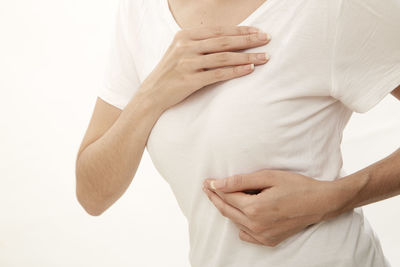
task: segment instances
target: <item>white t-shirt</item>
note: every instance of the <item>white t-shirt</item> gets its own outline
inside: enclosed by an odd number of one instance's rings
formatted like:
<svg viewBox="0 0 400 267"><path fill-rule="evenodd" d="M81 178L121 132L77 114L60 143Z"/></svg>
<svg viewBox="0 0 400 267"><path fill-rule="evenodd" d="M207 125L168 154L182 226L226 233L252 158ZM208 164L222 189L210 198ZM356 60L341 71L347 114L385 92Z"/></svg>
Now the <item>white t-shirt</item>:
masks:
<svg viewBox="0 0 400 267"><path fill-rule="evenodd" d="M201 189L204 178L222 178L240 173L248 173L265 168L292 171L321 180L333 180L343 176L341 148L342 132L353 112L366 113L400 84L400 1L396 0L268 0L238 25L253 25L271 34L272 39L268 45L242 50L248 52L266 52L271 55L270 61L263 65L256 66L254 72L248 75L206 86L163 113L155 124L148 139L146 147L157 170L169 184L189 225L190 247L189 259L193 267L293 267L388 267L378 239L359 208L328 221L323 221L296 234L275 247L262 246L243 241L238 236L239 230L233 222L221 214ZM97 96L122 110L130 100L142 82L160 61L179 27L169 9L167 0L122 0L119 8L115 38L111 50L104 86Z"/></svg>

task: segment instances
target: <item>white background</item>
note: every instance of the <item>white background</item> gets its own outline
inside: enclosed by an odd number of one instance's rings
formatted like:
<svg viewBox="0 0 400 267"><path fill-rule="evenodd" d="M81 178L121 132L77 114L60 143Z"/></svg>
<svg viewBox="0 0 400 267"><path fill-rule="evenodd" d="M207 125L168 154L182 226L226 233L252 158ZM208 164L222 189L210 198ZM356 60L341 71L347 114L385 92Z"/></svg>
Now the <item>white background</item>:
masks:
<svg viewBox="0 0 400 267"><path fill-rule="evenodd" d="M79 205L75 197L75 157L95 104L96 94L102 82L105 63L114 23L117 1L71 0L0 0L0 123L0 267L116 266L177 266L188 267L188 234L187 224L168 185L156 171L146 151L131 186L119 201L99 217L90 217ZM400 102L389 95L367 114L354 114L345 131L342 150L345 170L349 174L387 156L399 147L400 125ZM400 266L400 229L400 196L365 206L366 216L380 238L385 254L394 267Z"/></svg>

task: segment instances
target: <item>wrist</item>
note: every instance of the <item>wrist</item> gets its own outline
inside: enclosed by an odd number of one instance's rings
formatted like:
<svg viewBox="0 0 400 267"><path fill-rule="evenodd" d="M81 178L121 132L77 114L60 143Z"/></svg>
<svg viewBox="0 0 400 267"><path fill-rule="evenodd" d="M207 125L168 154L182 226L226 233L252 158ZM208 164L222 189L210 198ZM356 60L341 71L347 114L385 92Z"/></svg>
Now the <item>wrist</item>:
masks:
<svg viewBox="0 0 400 267"><path fill-rule="evenodd" d="M161 90L157 84L152 83L152 81L147 79L141 84L141 85L137 93L137 97L140 98L147 103L147 105L161 114L162 113L167 109L169 108L168 104L166 103L165 98L162 94L166 91L165 90Z"/></svg>
<svg viewBox="0 0 400 267"><path fill-rule="evenodd" d="M326 220L340 215L357 207L357 197L361 191L366 185L369 179L367 173L363 172L358 172L329 182L330 184L330 200L332 204L331 209L324 215L323 219Z"/></svg>
<svg viewBox="0 0 400 267"><path fill-rule="evenodd" d="M135 102L134 106L135 106L139 105L141 110L146 114L154 116L158 118L164 111L165 109L153 95L153 91L146 89L144 84L142 84L142 85L135 94L131 101L131 102Z"/></svg>

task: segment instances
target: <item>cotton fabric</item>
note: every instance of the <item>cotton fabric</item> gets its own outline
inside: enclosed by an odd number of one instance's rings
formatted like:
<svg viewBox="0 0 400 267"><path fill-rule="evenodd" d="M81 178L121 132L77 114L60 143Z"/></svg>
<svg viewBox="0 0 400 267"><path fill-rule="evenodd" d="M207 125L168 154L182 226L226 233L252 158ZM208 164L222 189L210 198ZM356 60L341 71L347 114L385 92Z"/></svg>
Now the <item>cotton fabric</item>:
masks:
<svg viewBox="0 0 400 267"><path fill-rule="evenodd" d="M346 175L342 168L341 144L343 131L353 112L364 113L370 110L400 84L400 0L297 0L268 0L238 25L255 26L271 34L272 39L267 45L246 49L241 52L266 52L272 57L266 64L257 66L252 74L206 86L163 113L155 124L148 138L146 148L157 170L170 186L189 225L190 248L189 259L193 267L240 267L244 266L265 267L389 267L378 238L359 208L327 221L320 222L290 237L275 247L262 246L240 240L239 230L231 220L222 215L201 190L204 178L224 178L235 174L248 173L263 169L279 169L298 173L320 180L330 181ZM167 0L120 0L114 36L107 65L104 86L97 92L100 98L120 109L127 105L142 83L160 61L179 27L169 9Z"/></svg>

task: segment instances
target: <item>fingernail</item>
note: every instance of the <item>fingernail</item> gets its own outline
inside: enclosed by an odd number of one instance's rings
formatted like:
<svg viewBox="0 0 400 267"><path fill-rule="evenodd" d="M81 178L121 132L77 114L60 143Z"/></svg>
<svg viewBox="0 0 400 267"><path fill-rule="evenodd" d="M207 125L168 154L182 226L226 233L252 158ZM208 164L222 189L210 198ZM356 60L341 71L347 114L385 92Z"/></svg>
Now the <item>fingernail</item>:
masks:
<svg viewBox="0 0 400 267"><path fill-rule="evenodd" d="M267 40L267 33L263 32L259 32L258 35L258 39L261 40Z"/></svg>
<svg viewBox="0 0 400 267"><path fill-rule="evenodd" d="M214 183L214 181L211 181L210 183L210 187L214 190L216 190Z"/></svg>
<svg viewBox="0 0 400 267"><path fill-rule="evenodd" d="M262 60L266 60L266 53L264 52L265 53L261 53L257 54L257 59Z"/></svg>
<svg viewBox="0 0 400 267"><path fill-rule="evenodd" d="M250 27L249 32L252 33L256 33L260 31L257 27Z"/></svg>
<svg viewBox="0 0 400 267"><path fill-rule="evenodd" d="M210 185L214 190L219 189L223 187L224 187L224 180L222 179L217 179L219 180L212 181L210 184Z"/></svg>

